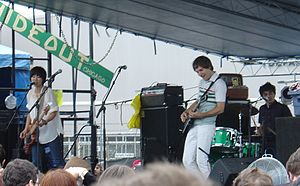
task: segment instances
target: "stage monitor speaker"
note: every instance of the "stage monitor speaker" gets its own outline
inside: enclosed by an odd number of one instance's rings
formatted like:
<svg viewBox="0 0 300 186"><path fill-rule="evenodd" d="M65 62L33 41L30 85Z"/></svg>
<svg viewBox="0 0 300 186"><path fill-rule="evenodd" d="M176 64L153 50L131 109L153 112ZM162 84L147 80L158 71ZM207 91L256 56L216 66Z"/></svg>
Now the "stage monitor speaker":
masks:
<svg viewBox="0 0 300 186"><path fill-rule="evenodd" d="M233 181L241 171L248 167L254 160L255 162L255 158L249 157L251 158L228 158L220 159L215 163L209 176L210 179L222 185L227 186L231 186L233 182Z"/></svg>
<svg viewBox="0 0 300 186"><path fill-rule="evenodd" d="M150 162L162 160L167 160L171 162L177 161L181 161L182 151L180 145L183 139L183 138L179 129L182 127L182 123L180 119L180 115L184 110L184 108L180 106L167 106L163 107L142 108L141 127L141 149L143 164L146 164Z"/></svg>
<svg viewBox="0 0 300 186"><path fill-rule="evenodd" d="M277 132L276 139L276 158L284 165L285 165L290 155L297 150L300 146L300 137L299 133L300 129L300 117L282 117L280 118L276 118L275 120L276 134Z"/></svg>
<svg viewBox="0 0 300 186"><path fill-rule="evenodd" d="M16 158L15 149L19 148L17 146L19 138L19 134L18 129L19 126L17 121L18 121L17 116L15 116L15 118L12 122L10 126L8 126L8 124L12 117L14 112L14 110L0 110L0 144L2 144L6 152L6 157L7 161Z"/></svg>

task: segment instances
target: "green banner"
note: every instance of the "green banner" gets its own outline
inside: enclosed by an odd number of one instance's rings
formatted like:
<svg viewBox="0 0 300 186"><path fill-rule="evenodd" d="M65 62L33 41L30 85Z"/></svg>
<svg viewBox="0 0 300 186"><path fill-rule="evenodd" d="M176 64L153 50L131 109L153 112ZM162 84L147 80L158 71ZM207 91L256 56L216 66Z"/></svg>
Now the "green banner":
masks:
<svg viewBox="0 0 300 186"><path fill-rule="evenodd" d="M100 65L95 62L90 58L81 53L77 50L69 46L69 45L50 33L45 31L44 29L34 24L29 20L12 9L6 6L0 2L0 21L6 25L49 52L59 58L73 67L79 70L91 78L105 86L105 87L109 87L113 77L113 73L107 69Z"/></svg>

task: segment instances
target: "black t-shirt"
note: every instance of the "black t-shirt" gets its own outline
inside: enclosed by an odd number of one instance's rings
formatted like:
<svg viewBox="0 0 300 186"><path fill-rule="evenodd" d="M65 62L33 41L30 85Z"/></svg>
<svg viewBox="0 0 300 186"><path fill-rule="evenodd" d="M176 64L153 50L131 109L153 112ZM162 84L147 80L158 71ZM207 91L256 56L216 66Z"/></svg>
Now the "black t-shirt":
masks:
<svg viewBox="0 0 300 186"><path fill-rule="evenodd" d="M275 136L270 130L270 129L276 132L275 125L275 118L280 117L291 117L292 115L289 109L286 105L280 103L275 100L268 108L266 104L265 104L260 107L259 112L259 123L264 126L265 137L266 136L267 137Z"/></svg>

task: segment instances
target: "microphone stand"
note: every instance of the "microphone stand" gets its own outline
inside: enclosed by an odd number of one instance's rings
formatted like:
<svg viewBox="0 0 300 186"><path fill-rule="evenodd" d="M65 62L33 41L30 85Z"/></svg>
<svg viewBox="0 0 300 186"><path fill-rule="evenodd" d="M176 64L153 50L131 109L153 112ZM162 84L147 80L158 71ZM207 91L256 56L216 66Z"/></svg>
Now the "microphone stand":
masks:
<svg viewBox="0 0 300 186"><path fill-rule="evenodd" d="M96 116L96 118L98 118L100 113L103 112L103 124L102 122L103 128L103 168L106 169L106 128L105 123L106 107L105 108L106 101L113 87L114 86L117 79L122 69L123 68L118 67L118 69L117 74L112 82L112 83L104 97L102 101L101 107L100 108Z"/></svg>
<svg viewBox="0 0 300 186"><path fill-rule="evenodd" d="M45 81L48 81L48 86L43 86L42 89L43 90L40 95L38 99L37 99L33 105L29 110L27 113L27 116L35 107L36 109L36 115L35 120L38 121L39 121L40 111L40 102L43 97L44 96L46 92L49 88L54 80L54 77L47 80ZM36 143L37 147L36 151L37 157L36 161L37 165L36 165L38 169L42 170L42 164L40 167L40 154L39 133L39 126L38 126L35 131L36 133ZM46 88L43 88L44 87Z"/></svg>
<svg viewBox="0 0 300 186"><path fill-rule="evenodd" d="M31 85L23 98L22 98L21 102L16 109L8 124L6 128L6 132L12 123L13 119L14 119L17 112L18 112L24 101L27 96L28 93L31 88Z"/></svg>

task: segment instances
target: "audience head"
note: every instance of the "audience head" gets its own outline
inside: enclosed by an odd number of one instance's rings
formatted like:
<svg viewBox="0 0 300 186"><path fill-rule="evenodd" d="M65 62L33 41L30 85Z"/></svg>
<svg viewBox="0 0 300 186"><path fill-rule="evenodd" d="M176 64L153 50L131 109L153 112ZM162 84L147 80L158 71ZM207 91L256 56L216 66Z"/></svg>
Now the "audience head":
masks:
<svg viewBox="0 0 300 186"><path fill-rule="evenodd" d="M99 179L98 182L99 183L103 182L105 180L115 178L119 178L123 177L132 176L135 174L133 168L132 170L129 166L123 165L113 165L104 170Z"/></svg>
<svg viewBox="0 0 300 186"><path fill-rule="evenodd" d="M40 186L77 186L77 182L74 176L68 172L62 169L57 169L55 170L51 170L46 173L41 181Z"/></svg>
<svg viewBox="0 0 300 186"><path fill-rule="evenodd" d="M3 186L3 181L2 176L3 172L3 168L5 161L5 151L2 145L0 143L0 186Z"/></svg>
<svg viewBox="0 0 300 186"><path fill-rule="evenodd" d="M3 148L2 144L0 144L0 163L1 167L4 166L6 155L6 153L4 147Z"/></svg>
<svg viewBox="0 0 300 186"><path fill-rule="evenodd" d="M101 163L99 163L101 162L97 163L94 169L94 174L96 177L100 177L104 170L104 169Z"/></svg>
<svg viewBox="0 0 300 186"><path fill-rule="evenodd" d="M34 182L37 180L38 170L32 163L27 160L19 159L15 159L7 164L7 165L3 172L3 181L5 186L24 186L29 183L30 179L31 180Z"/></svg>
<svg viewBox="0 0 300 186"><path fill-rule="evenodd" d="M269 175L258 168L256 167L252 167L254 168L247 168L242 171L235 179L233 182L233 186L272 186L273 184L272 179Z"/></svg>
<svg viewBox="0 0 300 186"><path fill-rule="evenodd" d="M291 181L295 181L300 175L300 148L298 148L295 152L291 154L286 164L286 169L289 175L289 177Z"/></svg>
<svg viewBox="0 0 300 186"><path fill-rule="evenodd" d="M91 165L86 161L80 158L76 157L71 157L67 162L64 167L64 169L67 169L71 167L81 167L87 169L89 171L91 171Z"/></svg>
<svg viewBox="0 0 300 186"><path fill-rule="evenodd" d="M142 163L140 159L137 159L133 161L131 167L134 171L135 170L139 169L140 166L141 168L142 164Z"/></svg>
<svg viewBox="0 0 300 186"><path fill-rule="evenodd" d="M100 186L112 186L110 185L119 186L213 186L212 182L203 178L202 175L195 175L194 173L190 172L183 167L175 164L165 163L156 163L152 164L148 164L144 170L139 172L133 176L129 178L128 177L115 180L108 180Z"/></svg>

